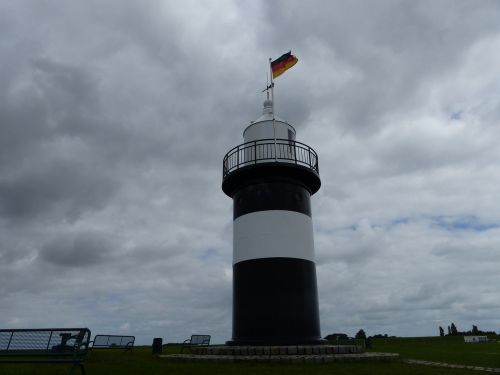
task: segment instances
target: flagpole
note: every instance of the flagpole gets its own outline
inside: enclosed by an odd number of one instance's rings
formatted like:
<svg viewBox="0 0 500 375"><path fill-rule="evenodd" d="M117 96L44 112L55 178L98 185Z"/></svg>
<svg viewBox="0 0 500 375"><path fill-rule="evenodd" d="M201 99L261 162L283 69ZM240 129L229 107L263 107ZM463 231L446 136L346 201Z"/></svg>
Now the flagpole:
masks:
<svg viewBox="0 0 500 375"><path fill-rule="evenodd" d="M275 121L274 106L274 85L272 68L271 63L273 58L269 58L269 65L271 82L270 86L271 90L272 113L273 119L272 117L273 126L274 146L274 153L275 163L277 160L277 154L276 133Z"/></svg>

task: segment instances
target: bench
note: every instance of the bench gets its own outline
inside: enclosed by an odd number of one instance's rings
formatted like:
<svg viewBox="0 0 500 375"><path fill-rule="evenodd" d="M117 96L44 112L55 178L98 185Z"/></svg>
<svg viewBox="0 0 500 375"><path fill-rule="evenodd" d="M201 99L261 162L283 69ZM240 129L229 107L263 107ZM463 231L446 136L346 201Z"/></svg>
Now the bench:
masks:
<svg viewBox="0 0 500 375"><path fill-rule="evenodd" d="M111 335L96 335L91 343L92 343L91 350L96 349L119 349L132 350L135 340L135 336Z"/></svg>
<svg viewBox="0 0 500 375"><path fill-rule="evenodd" d="M84 362L88 349L91 333L88 328L49 328L45 329L0 329L0 363L64 364L69 363L73 364L69 373L73 374L75 368L80 367L81 374L85 374Z"/></svg>
<svg viewBox="0 0 500 375"><path fill-rule="evenodd" d="M185 348L189 348L196 346L209 346L211 336L209 335L193 335L188 339L183 342L181 350L181 354L183 352Z"/></svg>

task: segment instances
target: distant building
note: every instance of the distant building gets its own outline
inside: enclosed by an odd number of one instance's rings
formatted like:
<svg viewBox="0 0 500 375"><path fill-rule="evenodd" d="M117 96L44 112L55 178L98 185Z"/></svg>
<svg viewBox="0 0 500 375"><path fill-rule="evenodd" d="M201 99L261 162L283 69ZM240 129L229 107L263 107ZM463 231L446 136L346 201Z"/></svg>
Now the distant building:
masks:
<svg viewBox="0 0 500 375"><path fill-rule="evenodd" d="M464 341L467 343L473 343L484 342L488 342L488 340L487 336L464 336Z"/></svg>

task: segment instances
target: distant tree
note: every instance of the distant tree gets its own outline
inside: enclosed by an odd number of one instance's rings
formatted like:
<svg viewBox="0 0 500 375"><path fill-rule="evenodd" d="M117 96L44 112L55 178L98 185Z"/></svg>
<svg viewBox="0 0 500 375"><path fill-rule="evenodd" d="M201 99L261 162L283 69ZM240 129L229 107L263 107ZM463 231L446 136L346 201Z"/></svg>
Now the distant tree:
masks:
<svg viewBox="0 0 500 375"><path fill-rule="evenodd" d="M448 336L449 335L453 334L451 332L451 327L449 326L447 328L448 332Z"/></svg>
<svg viewBox="0 0 500 375"><path fill-rule="evenodd" d="M366 339L366 334L364 330L362 329L361 329L356 333L355 338L358 339Z"/></svg>
<svg viewBox="0 0 500 375"><path fill-rule="evenodd" d="M452 322L450 327L451 331L451 335L458 335L458 332L456 327L454 323Z"/></svg>
<svg viewBox="0 0 500 375"><path fill-rule="evenodd" d="M365 347L368 348L372 348L372 339L373 338L369 337L365 340Z"/></svg>
<svg viewBox="0 0 500 375"><path fill-rule="evenodd" d="M476 325L472 325L472 334L476 335L479 334L479 331L477 326Z"/></svg>
<svg viewBox="0 0 500 375"><path fill-rule="evenodd" d="M439 327L439 334L442 338L445 334L444 333L444 329L440 326Z"/></svg>

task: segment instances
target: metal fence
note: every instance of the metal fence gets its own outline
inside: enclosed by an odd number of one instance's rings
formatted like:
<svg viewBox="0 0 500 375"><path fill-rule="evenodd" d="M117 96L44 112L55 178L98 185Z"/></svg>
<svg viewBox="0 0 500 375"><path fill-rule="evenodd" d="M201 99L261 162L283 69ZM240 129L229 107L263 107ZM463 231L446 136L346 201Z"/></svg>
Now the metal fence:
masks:
<svg viewBox="0 0 500 375"><path fill-rule="evenodd" d="M254 164L271 162L290 163L307 167L319 174L318 159L317 153L313 149L307 145L293 140L283 139L264 139L244 143L233 148L226 154L223 160L223 179L230 173L242 167Z"/></svg>

